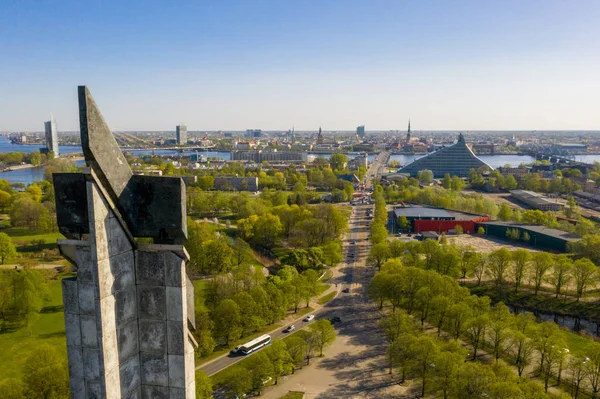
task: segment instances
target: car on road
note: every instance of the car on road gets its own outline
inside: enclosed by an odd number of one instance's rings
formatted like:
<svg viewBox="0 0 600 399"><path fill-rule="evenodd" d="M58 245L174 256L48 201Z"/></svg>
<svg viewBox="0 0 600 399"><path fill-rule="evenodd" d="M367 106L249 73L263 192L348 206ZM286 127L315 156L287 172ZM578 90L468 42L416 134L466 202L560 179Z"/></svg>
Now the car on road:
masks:
<svg viewBox="0 0 600 399"><path fill-rule="evenodd" d="M314 319L316 317L313 315L310 315L306 316L303 320L304 322L308 322Z"/></svg>
<svg viewBox="0 0 600 399"><path fill-rule="evenodd" d="M287 327L283 330L284 333L288 333L294 330L295 328L295 326L293 325L291 325Z"/></svg>
<svg viewBox="0 0 600 399"><path fill-rule="evenodd" d="M341 291L344 293L349 293L350 291L350 289L349 288L345 288Z"/></svg>
<svg viewBox="0 0 600 399"><path fill-rule="evenodd" d="M355 245L356 244L356 240L355 242L354 240L350 242L351 245Z"/></svg>
<svg viewBox="0 0 600 399"><path fill-rule="evenodd" d="M341 323L339 322L341 322L341 318L336 316L330 319L331 324Z"/></svg>
<svg viewBox="0 0 600 399"><path fill-rule="evenodd" d="M234 355L239 353L241 347L239 346L236 347L230 351L230 354Z"/></svg>

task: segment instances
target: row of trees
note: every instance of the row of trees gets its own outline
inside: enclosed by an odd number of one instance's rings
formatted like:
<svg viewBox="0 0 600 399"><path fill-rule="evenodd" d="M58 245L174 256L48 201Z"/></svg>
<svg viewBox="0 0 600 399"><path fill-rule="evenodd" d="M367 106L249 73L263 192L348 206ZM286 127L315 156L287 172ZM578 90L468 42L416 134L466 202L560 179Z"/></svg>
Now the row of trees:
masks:
<svg viewBox="0 0 600 399"><path fill-rule="evenodd" d="M322 292L319 274L312 268L301 273L291 266L283 266L276 276L265 277L260 269L244 267L226 276L219 276L207 282L202 296L196 305L196 337L199 344L200 355L209 355L217 345L229 346L231 342L249 334L262 330L266 326L285 318L290 311L297 312L302 305L308 306L312 298Z"/></svg>
<svg viewBox="0 0 600 399"><path fill-rule="evenodd" d="M395 367L403 383L407 377L419 380L421 395L434 394L445 399L479 398L483 397L503 399L508 398L548 398L541 385L516 375L507 364L499 360L490 365L467 361L470 357L467 350L457 341L429 335L416 325L414 319L403 311L399 310L381 320L381 326L389 343L388 354L390 374Z"/></svg>
<svg viewBox="0 0 600 399"><path fill-rule="evenodd" d="M591 260L584 258L574 261L567 255L554 255L544 252L532 253L523 249L511 251L503 247L488 254L478 252L472 247L455 245L451 242L442 243L432 240L405 243L399 240L392 240L373 245L368 256L368 260L372 266L379 268L388 260L408 266L417 267L453 277L465 278L470 277L475 278L478 286L483 281L491 280L498 291L506 290L509 285L513 286L516 293L527 283L536 295L544 285L549 285L557 297L561 295L573 295L578 300L588 292L595 289L600 277L597 268Z"/></svg>
<svg viewBox="0 0 600 399"><path fill-rule="evenodd" d="M317 356L323 356L323 349L334 341L336 337L335 329L327 319L321 319L310 325L307 331L300 331L283 340L276 340L270 346L237 365L230 368L227 373L226 382L226 389L233 396L241 397L246 394L253 393L260 395L263 388L269 383L277 384L281 375L293 374L295 370L309 364L312 357Z"/></svg>
<svg viewBox="0 0 600 399"><path fill-rule="evenodd" d="M444 336L459 343L463 340L469 347L469 359L476 360L481 349L486 349L497 363L502 358L516 367L518 376L522 377L525 369L529 367L543 381L546 392L553 377L559 386L566 378L574 385L575 397L581 388L589 389L595 394L600 390L600 345L590 340L584 352L571 354L568 347L565 333L553 322L537 323L531 313L512 314L502 302L490 307L490 297L479 297L469 294L468 290L460 286L451 277L441 275L435 271L403 266L393 259L382 266L382 270L375 275L368 289L370 296L382 306L389 303L393 314L384 323L384 331L392 343L401 337L401 345L390 347L390 358L393 365L412 371L415 358L423 367L422 358L428 354L419 348L424 345L429 347L429 353L436 355L431 338L412 338L402 335L411 334L413 318L423 329L426 323L436 328L438 337ZM435 366L416 375L424 381L433 374ZM519 384L511 383L504 389L515 389ZM456 361L454 366L458 371L462 362ZM409 355L417 348L417 355ZM489 386L486 391L489 395L492 390ZM397 309L402 309L406 314Z"/></svg>

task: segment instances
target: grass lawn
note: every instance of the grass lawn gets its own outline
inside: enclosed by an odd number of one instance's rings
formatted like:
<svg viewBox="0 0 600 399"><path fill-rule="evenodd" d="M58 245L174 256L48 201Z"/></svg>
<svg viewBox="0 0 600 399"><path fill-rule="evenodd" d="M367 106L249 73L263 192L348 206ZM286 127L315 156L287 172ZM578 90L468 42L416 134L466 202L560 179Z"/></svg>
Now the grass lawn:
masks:
<svg viewBox="0 0 600 399"><path fill-rule="evenodd" d="M324 274L322 279L320 280L323 282L325 282L331 279L333 275L333 271L331 269L327 269Z"/></svg>
<svg viewBox="0 0 600 399"><path fill-rule="evenodd" d="M44 240L46 244L55 244L58 239L64 239L64 236L58 232L32 234L30 230L26 228L18 227L11 227L6 229L0 230L10 236L13 242L17 246L21 245L25 245L29 243L34 240Z"/></svg>
<svg viewBox="0 0 600 399"><path fill-rule="evenodd" d="M67 357L64 318L62 307L62 292L60 280L53 280L48 283L51 300L43 305L49 311L32 315L29 325L14 332L0 334L0 369L0 379L11 378L22 378L22 369L28 357L35 352L40 345L45 344L55 347L62 356Z"/></svg>
<svg viewBox="0 0 600 399"><path fill-rule="evenodd" d="M285 395L280 398L281 399L302 399L304 395L304 393L302 392L294 391L290 391Z"/></svg>
<svg viewBox="0 0 600 399"><path fill-rule="evenodd" d="M337 292L335 291L333 291L326 295L325 295L318 299L318 303L321 305L323 305L330 301L336 296Z"/></svg>

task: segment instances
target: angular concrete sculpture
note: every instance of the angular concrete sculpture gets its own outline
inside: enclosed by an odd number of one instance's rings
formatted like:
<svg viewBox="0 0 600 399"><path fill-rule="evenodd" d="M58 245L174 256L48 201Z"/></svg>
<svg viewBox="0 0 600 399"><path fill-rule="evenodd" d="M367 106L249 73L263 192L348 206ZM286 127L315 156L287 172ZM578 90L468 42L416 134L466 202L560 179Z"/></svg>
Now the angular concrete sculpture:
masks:
<svg viewBox="0 0 600 399"><path fill-rule="evenodd" d="M185 264L190 259L183 245L186 237L185 186L180 178L134 176L86 86L80 86L79 93L81 139L88 168L83 173L54 175L58 224L60 231L68 238L58 242L61 253L77 267L77 277L62 281L71 394L74 398L195 398L194 339L189 330L194 328L193 287L186 274ZM137 237L153 238L153 244L136 242Z"/></svg>

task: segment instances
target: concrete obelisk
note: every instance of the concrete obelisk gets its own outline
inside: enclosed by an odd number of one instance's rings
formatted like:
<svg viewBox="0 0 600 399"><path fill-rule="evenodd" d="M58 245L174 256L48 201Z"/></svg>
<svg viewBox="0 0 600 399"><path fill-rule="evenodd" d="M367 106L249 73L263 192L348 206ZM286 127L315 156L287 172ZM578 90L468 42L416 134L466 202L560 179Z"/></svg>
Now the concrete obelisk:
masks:
<svg viewBox="0 0 600 399"><path fill-rule="evenodd" d="M134 176L87 88L79 86L79 99L81 139L87 166L83 173L53 174L59 231L68 239L57 242L62 253L77 269L77 277L63 280L63 295L71 394L74 398L195 398L194 348L196 344L190 330L194 328L193 287L186 274L185 266L189 258L184 246L186 235L185 187L181 178ZM135 238L152 238L151 243L141 243Z"/></svg>

